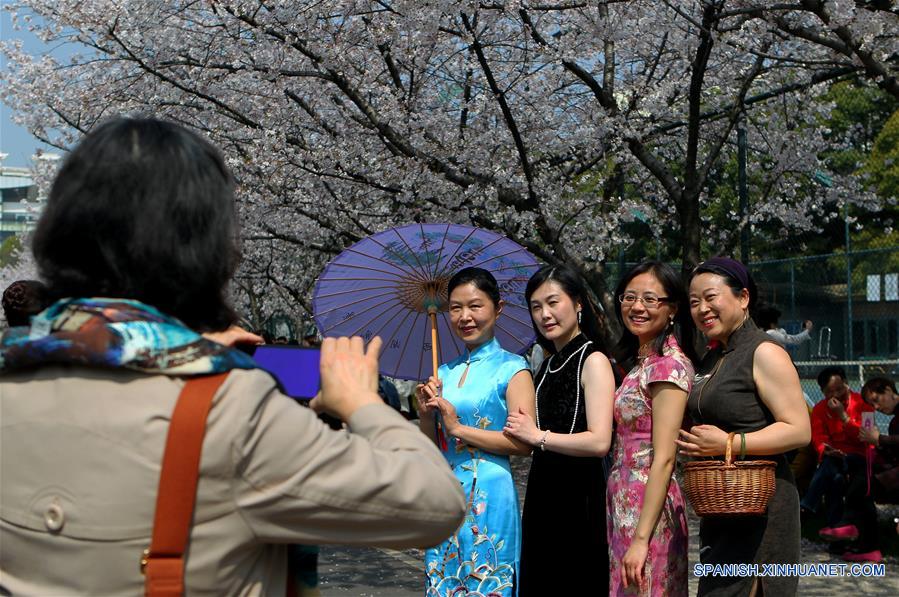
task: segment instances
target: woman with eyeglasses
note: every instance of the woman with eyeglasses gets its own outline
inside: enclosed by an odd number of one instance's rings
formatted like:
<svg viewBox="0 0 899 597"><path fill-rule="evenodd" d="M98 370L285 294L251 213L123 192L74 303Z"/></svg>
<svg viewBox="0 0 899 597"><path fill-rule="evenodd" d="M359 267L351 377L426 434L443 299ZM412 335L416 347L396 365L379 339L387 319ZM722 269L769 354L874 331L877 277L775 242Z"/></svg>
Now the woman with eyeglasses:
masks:
<svg viewBox="0 0 899 597"><path fill-rule="evenodd" d="M547 354L536 375L536 420L522 411L509 411L505 433L534 447L522 517L522 549L519 597L534 595L581 595L590 587L607 587L608 557L605 526L605 482L603 459L611 445L614 378L609 360L601 351L596 315L578 275L566 266L546 266L533 275L527 284L525 295L539 343Z"/></svg>
<svg viewBox="0 0 899 597"><path fill-rule="evenodd" d="M625 329L615 351L618 360L635 364L615 393L614 414L616 430L613 466L607 482L608 538L610 553L610 595L644 595L685 596L687 592L687 525L684 500L677 482L673 481L677 439L693 380L692 335L685 287L677 273L669 265L656 261L647 261L632 268L620 281L616 291L618 302L616 315Z"/></svg>
<svg viewBox="0 0 899 597"><path fill-rule="evenodd" d="M700 561L704 564L755 564L761 569L764 564L796 564L800 555L799 497L785 453L808 444L811 438L810 421L797 372L788 353L769 335L757 327L751 317L757 298L756 286L746 267L737 260L714 256L694 269L689 288L689 303L693 321L710 342L709 349L698 367L699 372L688 400L688 411L694 424L689 431L681 431L678 444L687 455L697 457L723 457L728 433L736 433L732 449L741 458L762 458L778 462L775 474L776 487L763 516L705 517L700 522ZM699 579L698 595L770 595L787 597L798 592L797 576L706 576Z"/></svg>

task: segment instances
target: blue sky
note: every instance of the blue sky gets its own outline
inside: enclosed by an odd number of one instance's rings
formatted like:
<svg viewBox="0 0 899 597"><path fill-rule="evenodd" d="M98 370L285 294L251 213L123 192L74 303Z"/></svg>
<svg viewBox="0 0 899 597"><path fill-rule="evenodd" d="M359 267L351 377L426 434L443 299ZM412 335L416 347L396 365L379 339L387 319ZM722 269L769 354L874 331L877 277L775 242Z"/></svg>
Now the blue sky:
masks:
<svg viewBox="0 0 899 597"><path fill-rule="evenodd" d="M29 166L31 157L37 148L59 152L55 149L41 143L23 128L15 124L12 120L13 112L6 106L0 103L0 152L10 154L3 162L3 166ZM25 50L33 54L41 54L49 51L47 46L27 31L13 29L10 14L4 10L0 10L0 39L6 40L18 38L24 41ZM67 54L65 49L54 48L53 55ZM0 67L5 68L5 58L0 54Z"/></svg>

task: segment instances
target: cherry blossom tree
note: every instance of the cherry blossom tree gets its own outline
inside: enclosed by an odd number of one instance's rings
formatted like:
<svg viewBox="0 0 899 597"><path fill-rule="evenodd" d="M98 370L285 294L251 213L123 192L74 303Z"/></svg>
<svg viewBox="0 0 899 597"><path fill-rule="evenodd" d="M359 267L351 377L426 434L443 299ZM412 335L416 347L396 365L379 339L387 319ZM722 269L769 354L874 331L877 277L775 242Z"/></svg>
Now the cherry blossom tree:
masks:
<svg viewBox="0 0 899 597"><path fill-rule="evenodd" d="M614 307L603 265L611 250L627 241L620 226L640 215L654 234L677 245L685 268L699 260L704 246L713 251L735 227L767 225L785 234L808 229L849 202L861 209L877 209L880 200L851 177L834 175L832 186L814 185L813 176L824 167L820 155L836 143L818 124L829 104L810 100L832 81L861 77L899 99L896 3L888 1L802 0L780 3L743 0L470 1L426 0L218 1L32 0L11 5L20 22L50 43L72 42L83 49L63 65L46 56L28 56L14 40L2 46L8 60L2 100L17 110L19 120L44 141L64 148L100 120L122 113L150 113L192 126L222 148L239 181L245 261L233 290L253 319L288 305L296 314L307 309L311 286L324 263L344 246L370 233L410 220L467 222L505 233L548 262L568 262L582 272L607 313ZM737 127L745 127L750 143L749 166L757 175L751 212L712 222L708 209L717 201L710 180L733 154Z"/></svg>

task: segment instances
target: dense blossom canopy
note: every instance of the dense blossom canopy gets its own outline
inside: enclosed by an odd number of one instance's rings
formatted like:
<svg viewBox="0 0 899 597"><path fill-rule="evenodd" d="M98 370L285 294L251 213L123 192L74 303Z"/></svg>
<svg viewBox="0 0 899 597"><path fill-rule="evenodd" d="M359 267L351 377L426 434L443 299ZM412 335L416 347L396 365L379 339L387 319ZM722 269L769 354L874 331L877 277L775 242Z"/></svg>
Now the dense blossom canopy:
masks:
<svg viewBox="0 0 899 597"><path fill-rule="evenodd" d="M411 220L464 222L495 229L530 247L543 261L567 260L582 272L603 303L612 304L601 277L601 263L611 248L623 242L620 223L641 214L655 235L674 238L687 262L698 259L701 237L712 243L740 222L736 213L720 229L702 217L710 197L708 178L734 150L735 128L745 125L750 143L750 168L765 175L749 216L753 223L773 222L785 232L807 229L848 201L874 209L877 200L860 190L853 179L833 176L831 187L813 183L823 151L841 143L816 124L830 106L807 100L823 84L850 76L863 77L898 98L899 21L894 1L802 0L780 3L747 0L509 1L388 0L260 1L33 0L13 5L19 22L49 42L74 41L84 47L64 65L47 56L28 56L15 41L6 42L3 101L16 108L20 121L44 140L65 147L103 118L124 113L149 113L194 126L222 148L239 181L245 260L234 292L254 319L286 304L293 310L305 307L316 275L331 255L364 235Z"/></svg>

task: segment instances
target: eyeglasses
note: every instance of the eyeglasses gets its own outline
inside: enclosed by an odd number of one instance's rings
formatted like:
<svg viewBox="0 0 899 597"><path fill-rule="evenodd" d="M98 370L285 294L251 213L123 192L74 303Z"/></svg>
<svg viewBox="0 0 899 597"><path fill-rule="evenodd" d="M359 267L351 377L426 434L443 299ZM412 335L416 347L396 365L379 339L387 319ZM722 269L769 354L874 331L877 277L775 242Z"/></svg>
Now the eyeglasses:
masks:
<svg viewBox="0 0 899 597"><path fill-rule="evenodd" d="M630 307L638 300L640 300L646 308L651 309L658 308L660 304L669 300L669 297L661 297L651 294L645 294L641 296L634 293L625 293L618 295L618 301L623 305Z"/></svg>

